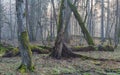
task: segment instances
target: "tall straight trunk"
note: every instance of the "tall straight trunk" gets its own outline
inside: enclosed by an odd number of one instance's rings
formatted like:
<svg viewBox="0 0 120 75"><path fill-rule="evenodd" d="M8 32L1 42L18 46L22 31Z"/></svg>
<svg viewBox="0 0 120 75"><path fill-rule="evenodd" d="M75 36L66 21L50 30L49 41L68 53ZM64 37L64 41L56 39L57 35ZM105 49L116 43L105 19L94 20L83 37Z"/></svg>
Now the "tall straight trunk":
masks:
<svg viewBox="0 0 120 75"><path fill-rule="evenodd" d="M28 0L26 0L25 5L25 9L26 15L25 13L26 19L26 27L29 35L30 35L29 30L29 14L28 10L29 12L28 4Z"/></svg>
<svg viewBox="0 0 120 75"><path fill-rule="evenodd" d="M67 44L68 43L70 42L70 19L72 12L69 7L67 3L67 7L66 10L67 10L66 14L66 18L65 25L66 25L65 30L64 37L65 35L64 40ZM75 0L74 2L74 6L76 4L77 0Z"/></svg>
<svg viewBox="0 0 120 75"><path fill-rule="evenodd" d="M1 35L2 31L2 26L3 22L2 24L2 16L3 18L2 14L3 14L2 10L3 12L2 7L2 3L1 2L3 1L0 0L0 43L1 45L2 37Z"/></svg>
<svg viewBox="0 0 120 75"><path fill-rule="evenodd" d="M91 24L91 10L90 6L91 8L90 2L91 4L90 0L88 0L87 4L88 2L87 11L88 17L87 22L88 30L91 35L91 29L92 31Z"/></svg>
<svg viewBox="0 0 120 75"><path fill-rule="evenodd" d="M0 20L0 45L2 40L1 34L2 32L2 24Z"/></svg>
<svg viewBox="0 0 120 75"><path fill-rule="evenodd" d="M75 6L71 4L69 0L68 1L69 7L70 7L74 15L80 26L82 30L84 37L88 44L89 45L94 45L94 44L93 40L85 26L85 24L82 20L82 19L77 10Z"/></svg>
<svg viewBox="0 0 120 75"><path fill-rule="evenodd" d="M51 8L50 20L50 41L52 41L54 36L52 35L54 35L53 28L53 11L52 13L53 9L51 7L50 10Z"/></svg>
<svg viewBox="0 0 120 75"><path fill-rule="evenodd" d="M53 8L53 12L56 25L57 25L57 17L56 13L55 8L54 0L51 0L51 1Z"/></svg>
<svg viewBox="0 0 120 75"><path fill-rule="evenodd" d="M53 9L53 15L55 22L55 26L54 23L52 28L53 30L53 37L55 37L55 27L57 27L57 18L55 6L54 0L51 0L52 5Z"/></svg>
<svg viewBox="0 0 120 75"><path fill-rule="evenodd" d="M1 38L2 29L1 20L0 23L0 43L1 45L2 36Z"/></svg>
<svg viewBox="0 0 120 75"><path fill-rule="evenodd" d="M21 58L22 60L21 64L18 68L18 71L22 72L25 71L23 72L33 71L34 68L32 64L32 53L30 48L29 37L28 39L28 34L25 27L23 23L24 21L24 14L23 16L24 12L24 0L16 0L16 6L17 18L18 30L18 34L19 48L21 54Z"/></svg>
<svg viewBox="0 0 120 75"><path fill-rule="evenodd" d="M88 30L91 36L93 36L94 27L93 26L93 0L88 0L87 4L88 2L88 7L87 5L88 9L88 14L87 12L88 16L87 24L88 26Z"/></svg>
<svg viewBox="0 0 120 75"><path fill-rule="evenodd" d="M35 0L31 0L30 2L31 4L30 5L30 9L29 22L29 31L30 35L29 33L30 41L35 41L35 33L34 35L35 29L34 31L35 25Z"/></svg>
<svg viewBox="0 0 120 75"><path fill-rule="evenodd" d="M120 1L116 0L116 5L117 3L116 8L116 22L114 35L115 49L116 48L119 42L119 26L120 28L119 23L119 2Z"/></svg>
<svg viewBox="0 0 120 75"><path fill-rule="evenodd" d="M106 38L109 38L109 30L110 26L109 23L110 25L109 19L110 21L109 17L110 19L110 0L108 0L107 5L107 23L106 34Z"/></svg>
<svg viewBox="0 0 120 75"><path fill-rule="evenodd" d="M101 4L101 42L103 43L105 39L104 32L104 0L100 0L102 1Z"/></svg>
<svg viewBox="0 0 120 75"><path fill-rule="evenodd" d="M91 36L94 36L94 29L93 16L93 12L94 14L93 9L93 0L91 0Z"/></svg>
<svg viewBox="0 0 120 75"><path fill-rule="evenodd" d="M13 40L14 35L13 37L13 32L12 19L12 9L11 4L12 6L11 0L10 1L10 11L9 9L10 13L10 17L9 15L10 19L10 27L11 35L10 39Z"/></svg>
<svg viewBox="0 0 120 75"><path fill-rule="evenodd" d="M41 12L42 14L42 4L41 0L37 0L39 4L37 5L39 6L37 12L37 14L39 14L37 17L38 18L37 23L38 27L37 30L39 31L36 31L36 36L37 35L39 35L37 33L40 33L40 36L39 36L40 40L43 40L43 30L42 19L42 15L40 15Z"/></svg>

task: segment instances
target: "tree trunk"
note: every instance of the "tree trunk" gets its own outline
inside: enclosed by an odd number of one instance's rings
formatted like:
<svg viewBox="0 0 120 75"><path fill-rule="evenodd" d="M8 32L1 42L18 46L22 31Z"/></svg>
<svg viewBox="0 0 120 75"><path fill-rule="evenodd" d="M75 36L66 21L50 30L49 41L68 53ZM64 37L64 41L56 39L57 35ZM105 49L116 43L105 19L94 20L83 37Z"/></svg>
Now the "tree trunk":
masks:
<svg viewBox="0 0 120 75"><path fill-rule="evenodd" d="M105 40L104 29L104 0L101 0L102 4L101 2L101 39L102 45Z"/></svg>
<svg viewBox="0 0 120 75"><path fill-rule="evenodd" d="M35 25L36 27L35 22L36 22L35 19L35 2L36 1L32 0L30 2L30 9L29 22L29 37L31 42L36 40L35 37L35 33L34 35L35 31Z"/></svg>
<svg viewBox="0 0 120 75"><path fill-rule="evenodd" d="M19 39L20 43L19 44L20 53L21 53L22 62L18 69L20 72L24 69L24 72L33 71L34 69L34 68L32 64L32 54L29 41L28 36L28 35L27 31L23 31L25 32L21 32Z"/></svg>
<svg viewBox="0 0 120 75"><path fill-rule="evenodd" d="M1 43L1 39L2 41L1 35L2 29L1 31L2 26L1 28L1 22L0 25L0 45Z"/></svg>
<svg viewBox="0 0 120 75"><path fill-rule="evenodd" d="M74 14L74 15L80 26L84 35L85 40L87 41L88 45L94 45L94 43L91 36L90 35L88 31L85 26L85 24L82 20L82 19L77 10L75 6L71 4L69 0L68 1L69 6Z"/></svg>
<svg viewBox="0 0 120 75"><path fill-rule="evenodd" d="M2 31L3 21L2 22L3 16L3 12L2 1L0 0L0 45L2 42L2 34L1 36Z"/></svg>
<svg viewBox="0 0 120 75"><path fill-rule="evenodd" d="M23 9L24 5L24 1L22 0L16 0L16 8L17 16L18 30L18 35L19 45L19 49L21 54L21 58L22 60L21 64L18 69L18 71L22 72L33 71L34 68L32 64L32 53L30 47L28 35L27 31L25 29L27 28L25 28L23 23L24 19L24 14L23 16L24 12L24 7Z"/></svg>
<svg viewBox="0 0 120 75"><path fill-rule="evenodd" d="M30 35L29 30L29 11L28 13L29 9L28 4L28 0L26 0L25 3L25 11L26 15L25 13L26 19L26 28L28 32L28 35Z"/></svg>
<svg viewBox="0 0 120 75"><path fill-rule="evenodd" d="M119 41L119 26L120 28L119 23L119 2L120 1L116 0L116 5L117 3L116 8L116 22L115 27L114 38L115 46L113 47L117 48Z"/></svg>
<svg viewBox="0 0 120 75"><path fill-rule="evenodd" d="M107 23L106 34L106 38L109 38L109 32L110 26L109 23L110 25L109 19L110 21L110 2L111 1L107 0Z"/></svg>
<svg viewBox="0 0 120 75"><path fill-rule="evenodd" d="M59 15L58 27L57 31L58 29L57 33L57 37L55 43L55 45L51 54L50 55L51 57L59 59L62 57L74 57L77 55L73 53L72 54L72 50L70 50L67 46L64 41L64 37L65 25L65 20L63 19L65 15L66 10L65 12L65 10L67 2L67 0L61 0L61 3Z"/></svg>
<svg viewBox="0 0 120 75"><path fill-rule="evenodd" d="M57 18L55 8L54 0L51 0L51 1L53 8L53 12L55 20L56 26L57 24Z"/></svg>
<svg viewBox="0 0 120 75"><path fill-rule="evenodd" d="M67 3L67 7L66 10L67 10L66 14L66 18L65 25L66 25L65 30L64 37L65 35L64 40L66 43L70 43L70 20L72 12L69 7ZM75 5L77 1L78 0L75 0L73 4Z"/></svg>

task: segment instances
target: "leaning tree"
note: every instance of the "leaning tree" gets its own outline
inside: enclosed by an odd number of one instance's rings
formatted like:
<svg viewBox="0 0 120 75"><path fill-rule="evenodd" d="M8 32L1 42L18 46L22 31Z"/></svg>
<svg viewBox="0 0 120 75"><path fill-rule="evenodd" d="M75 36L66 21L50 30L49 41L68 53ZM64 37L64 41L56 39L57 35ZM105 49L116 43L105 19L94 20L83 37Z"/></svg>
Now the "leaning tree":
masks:
<svg viewBox="0 0 120 75"><path fill-rule="evenodd" d="M81 55L74 54L71 49L68 48L67 45L64 40L64 35L66 24L65 25L66 19L66 17L65 16L67 12L66 9L68 5L72 11L73 12L75 17L78 21L79 24L81 28L83 33L86 40L89 45L94 45L94 43L92 39L85 26L84 22L83 22L81 17L78 12L75 6L71 3L70 2L69 0L61 0L61 4L59 13L59 17L57 31L58 29L57 33L57 37L55 43L55 47L54 45L53 50L51 54L50 55L51 57L59 59L59 58L64 57L80 57Z"/></svg>

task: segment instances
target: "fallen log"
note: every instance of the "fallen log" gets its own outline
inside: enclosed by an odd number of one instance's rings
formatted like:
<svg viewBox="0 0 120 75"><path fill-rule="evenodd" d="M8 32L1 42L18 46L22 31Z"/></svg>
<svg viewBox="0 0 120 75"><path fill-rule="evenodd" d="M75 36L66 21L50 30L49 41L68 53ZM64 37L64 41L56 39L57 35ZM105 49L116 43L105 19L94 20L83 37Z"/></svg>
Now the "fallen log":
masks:
<svg viewBox="0 0 120 75"><path fill-rule="evenodd" d="M50 48L49 47L37 46L31 45L31 50L33 53L34 54L48 54L50 51L49 52ZM2 57L9 57L20 56L20 52L19 52L18 48L12 48L10 49L9 47L9 51L8 49Z"/></svg>
<svg viewBox="0 0 120 75"><path fill-rule="evenodd" d="M100 46L92 46L80 47L75 47L71 48L72 50L76 52L79 51L87 52L90 51L114 51L114 48L111 46L107 46L109 45L104 46L98 45Z"/></svg>

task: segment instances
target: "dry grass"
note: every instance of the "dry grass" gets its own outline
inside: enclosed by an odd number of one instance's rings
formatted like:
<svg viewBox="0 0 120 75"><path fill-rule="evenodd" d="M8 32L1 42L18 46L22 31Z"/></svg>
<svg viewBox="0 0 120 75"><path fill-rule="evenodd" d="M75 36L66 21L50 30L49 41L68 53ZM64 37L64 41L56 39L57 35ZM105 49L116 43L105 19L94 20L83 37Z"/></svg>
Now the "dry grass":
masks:
<svg viewBox="0 0 120 75"><path fill-rule="evenodd" d="M20 65L20 57L5 58L4 57L0 63L0 75L81 75L79 74L88 75L97 75L106 74L105 70L108 69L108 70L113 69L119 69L120 67L120 63L118 62L111 61L111 62L96 61L90 60L82 60L79 58L72 58L66 59L66 58L59 60L54 59L46 57L48 56L46 55L35 55L34 54L33 59L36 69L37 70L33 73L19 74L21 73L16 72L16 68ZM115 75L113 73L111 74L110 72L111 75ZM118 72L120 72L119 70ZM117 74L119 75L119 73Z"/></svg>
<svg viewBox="0 0 120 75"><path fill-rule="evenodd" d="M54 59L46 57L49 55L33 55L33 61L35 65L36 69L34 73L28 73L22 74L17 72L16 69L19 65L20 65L21 61L20 57L4 58L1 59L3 60L0 60L0 75L120 75L120 62L110 61L101 61L87 60L83 60L79 58L72 58L66 59L66 58L59 60ZM77 54L80 54L91 57L97 58L114 59L120 60L120 47L119 45L118 49L117 49L113 52L96 51L86 52L80 52Z"/></svg>

